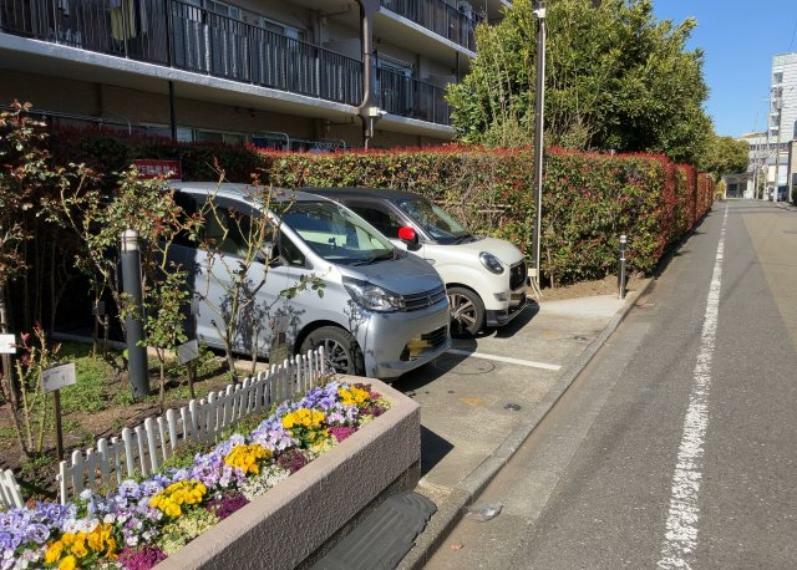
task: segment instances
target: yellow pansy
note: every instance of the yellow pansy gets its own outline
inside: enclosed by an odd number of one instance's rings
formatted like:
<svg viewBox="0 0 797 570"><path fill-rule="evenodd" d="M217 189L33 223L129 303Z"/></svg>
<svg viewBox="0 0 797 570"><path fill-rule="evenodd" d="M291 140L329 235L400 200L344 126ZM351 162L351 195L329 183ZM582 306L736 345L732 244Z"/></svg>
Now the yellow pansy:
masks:
<svg viewBox="0 0 797 570"><path fill-rule="evenodd" d="M60 562L58 566L58 570L74 570L77 566L77 561L74 555L68 555Z"/></svg>

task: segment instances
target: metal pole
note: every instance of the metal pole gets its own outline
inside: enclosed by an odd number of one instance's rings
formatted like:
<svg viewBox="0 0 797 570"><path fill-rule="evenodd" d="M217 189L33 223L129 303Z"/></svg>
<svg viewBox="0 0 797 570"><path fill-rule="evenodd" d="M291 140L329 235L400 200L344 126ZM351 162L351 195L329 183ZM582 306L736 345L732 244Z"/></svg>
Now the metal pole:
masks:
<svg viewBox="0 0 797 570"><path fill-rule="evenodd" d="M149 393L149 383L147 354L144 342L143 317L142 311L143 299L141 283L141 271L138 232L129 228L121 234L121 264L123 287L124 292L128 297L133 310L128 312L126 319L126 335L128 358L128 375L133 397L137 399L144 397Z"/></svg>
<svg viewBox="0 0 797 570"><path fill-rule="evenodd" d="M175 109L175 93L174 84L171 80L168 82L169 90L170 122L171 137L173 141L177 141L177 127Z"/></svg>
<svg viewBox="0 0 797 570"><path fill-rule="evenodd" d="M538 20L536 65L535 118L534 155L534 198L535 210L533 255L534 275L539 284L541 260L541 232L543 177L544 169L544 114L546 47L546 29L545 24L546 10L541 1L537 0L534 13Z"/></svg>
<svg viewBox="0 0 797 570"><path fill-rule="evenodd" d="M626 293L626 257L625 257L627 241L627 236L623 233L620 237L619 273L619 295L620 299L625 299Z"/></svg>

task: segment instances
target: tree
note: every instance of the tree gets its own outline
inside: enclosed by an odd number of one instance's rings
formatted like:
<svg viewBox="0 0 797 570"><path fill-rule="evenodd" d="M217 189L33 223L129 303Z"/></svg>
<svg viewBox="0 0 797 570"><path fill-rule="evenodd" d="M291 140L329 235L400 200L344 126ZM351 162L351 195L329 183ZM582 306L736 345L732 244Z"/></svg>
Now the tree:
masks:
<svg viewBox="0 0 797 570"><path fill-rule="evenodd" d="M548 5L548 70L546 74L546 136L550 144L585 149L664 152L675 160L694 162L702 155L712 125L702 106L708 92L702 76L702 52L686 50L686 43L696 23L690 18L680 24L655 19L651 0L606 0L598 4L585 0L549 0ZM454 125L463 141L503 146L528 145L533 138L536 32L537 23L532 11L531 0L517 0L498 26L480 26L477 31L478 51L470 72L461 83L449 87L448 94Z"/></svg>
<svg viewBox="0 0 797 570"><path fill-rule="evenodd" d="M712 134L708 142L706 150L699 164L701 169L712 174L715 181L719 181L723 175L727 174L743 172L747 169L749 158L749 144L727 136L719 136Z"/></svg>

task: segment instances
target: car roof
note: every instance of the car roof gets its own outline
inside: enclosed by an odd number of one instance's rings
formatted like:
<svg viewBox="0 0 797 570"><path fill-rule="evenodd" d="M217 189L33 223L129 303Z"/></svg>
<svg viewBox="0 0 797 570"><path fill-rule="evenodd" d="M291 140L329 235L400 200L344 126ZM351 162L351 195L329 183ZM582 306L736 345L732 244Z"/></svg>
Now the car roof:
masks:
<svg viewBox="0 0 797 570"><path fill-rule="evenodd" d="M419 195L413 192L391 189L360 187L320 188L321 187L306 187L299 189L305 193L310 193L334 199L339 198L379 198L391 201L396 201L408 198L417 198Z"/></svg>
<svg viewBox="0 0 797 570"><path fill-rule="evenodd" d="M262 189L265 187L257 187L249 184L231 183L205 182L195 182L176 181L168 183L170 187L176 190L188 191L196 193L234 199L238 199L243 198L250 201L252 195L258 188ZM282 201L318 201L318 196L307 192L281 188L274 188L273 200Z"/></svg>

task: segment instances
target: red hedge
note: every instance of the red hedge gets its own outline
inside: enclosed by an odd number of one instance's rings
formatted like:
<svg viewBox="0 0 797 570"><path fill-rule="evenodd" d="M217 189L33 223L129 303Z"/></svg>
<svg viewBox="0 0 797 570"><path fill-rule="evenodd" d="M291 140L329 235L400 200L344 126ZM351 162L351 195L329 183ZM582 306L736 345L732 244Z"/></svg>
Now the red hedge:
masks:
<svg viewBox="0 0 797 570"><path fill-rule="evenodd" d="M123 170L135 158L168 158L181 160L185 180L217 180L216 166L225 170L228 181L247 182L258 169L265 180L275 186L290 187L310 186L396 188L420 193L444 205L467 224L472 231L508 239L527 252L531 250L533 217L531 149L489 149L451 145L433 148L380 150L324 154L261 152L254 148L216 144L187 144L154 137L125 137L106 131L61 130L53 133L51 144L54 156L62 161L84 162L106 173ZM544 185L542 263L544 275L561 283L603 277L616 271L618 240L622 232L629 236L629 258L636 269L650 272L669 247L686 235L711 207L714 196L714 185L710 176L696 172L692 166L675 164L663 155L586 153L552 147L547 153Z"/></svg>

